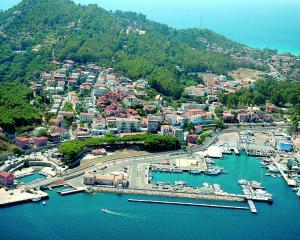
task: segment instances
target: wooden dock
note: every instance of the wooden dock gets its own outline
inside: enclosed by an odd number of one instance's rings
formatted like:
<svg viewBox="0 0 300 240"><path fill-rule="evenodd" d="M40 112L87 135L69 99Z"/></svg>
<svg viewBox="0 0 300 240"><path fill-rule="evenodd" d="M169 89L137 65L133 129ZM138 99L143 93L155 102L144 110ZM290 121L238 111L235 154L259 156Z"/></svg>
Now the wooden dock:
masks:
<svg viewBox="0 0 300 240"><path fill-rule="evenodd" d="M210 204L194 203L178 202L166 201L152 200L134 199L128 199L128 202L146 203L149 204L155 204L174 205L187 206L202 207L221 208L229 209L244 210L249 210L249 208L247 207L236 206L224 205Z"/></svg>
<svg viewBox="0 0 300 240"><path fill-rule="evenodd" d="M257 214L257 210L253 201L251 200L249 200L247 201L250 209L253 214Z"/></svg>

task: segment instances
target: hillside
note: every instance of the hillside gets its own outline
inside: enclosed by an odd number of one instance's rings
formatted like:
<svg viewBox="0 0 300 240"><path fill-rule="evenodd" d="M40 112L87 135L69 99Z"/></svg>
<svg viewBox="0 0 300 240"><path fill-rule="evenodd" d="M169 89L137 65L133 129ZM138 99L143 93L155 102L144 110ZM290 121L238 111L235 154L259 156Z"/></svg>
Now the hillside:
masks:
<svg viewBox="0 0 300 240"><path fill-rule="evenodd" d="M119 72L133 79L150 76L150 79L156 79L154 86L167 95L179 98L186 73L210 71L219 74L225 74L229 71L243 66L256 67L246 62L236 60L232 58L229 52L242 50L243 46L224 37L205 29L178 30L146 19L144 15L128 12L117 11L113 13L93 5L84 6L78 5L69 0L23 0L20 4L0 14L0 49L1 53L0 60L0 81L7 81L16 80L22 82L38 79L40 71L46 68L52 59L60 60L71 59L81 63L94 62L113 67ZM227 49L222 52L213 49Z"/></svg>

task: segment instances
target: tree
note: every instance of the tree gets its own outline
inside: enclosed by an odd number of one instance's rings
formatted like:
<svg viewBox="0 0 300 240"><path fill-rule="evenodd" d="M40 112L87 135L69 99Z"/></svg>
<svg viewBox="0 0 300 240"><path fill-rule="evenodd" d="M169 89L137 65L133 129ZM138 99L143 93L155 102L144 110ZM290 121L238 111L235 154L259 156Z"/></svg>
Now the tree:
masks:
<svg viewBox="0 0 300 240"><path fill-rule="evenodd" d="M218 107L215 108L214 112L217 117L221 117L223 113L223 109L222 108L218 106Z"/></svg>

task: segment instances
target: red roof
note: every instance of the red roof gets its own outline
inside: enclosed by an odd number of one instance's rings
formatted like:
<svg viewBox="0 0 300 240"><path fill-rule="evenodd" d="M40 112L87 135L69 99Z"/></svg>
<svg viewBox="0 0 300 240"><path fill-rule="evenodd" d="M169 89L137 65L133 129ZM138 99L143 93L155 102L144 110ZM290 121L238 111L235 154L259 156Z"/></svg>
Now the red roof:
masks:
<svg viewBox="0 0 300 240"><path fill-rule="evenodd" d="M38 141L44 141L49 139L46 137L36 137L35 140Z"/></svg>
<svg viewBox="0 0 300 240"><path fill-rule="evenodd" d="M21 138L16 138L16 141L22 142L26 142L32 140L30 138L20 137Z"/></svg>
<svg viewBox="0 0 300 240"><path fill-rule="evenodd" d="M12 176L12 174L5 172L1 170L0 171L0 176L3 177L8 178L6 177Z"/></svg>

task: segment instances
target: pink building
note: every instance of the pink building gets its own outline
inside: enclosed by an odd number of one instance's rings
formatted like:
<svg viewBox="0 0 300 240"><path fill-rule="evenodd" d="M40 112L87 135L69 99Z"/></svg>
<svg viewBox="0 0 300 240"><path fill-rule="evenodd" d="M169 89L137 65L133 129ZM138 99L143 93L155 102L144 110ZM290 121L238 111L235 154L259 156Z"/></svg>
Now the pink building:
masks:
<svg viewBox="0 0 300 240"><path fill-rule="evenodd" d="M14 178L12 174L5 172L0 170L0 185L7 186L12 186L14 183Z"/></svg>
<svg viewBox="0 0 300 240"><path fill-rule="evenodd" d="M196 140L198 136L196 134L192 134L190 135L189 135L187 139L188 141L188 143L193 144L197 143L196 142Z"/></svg>

